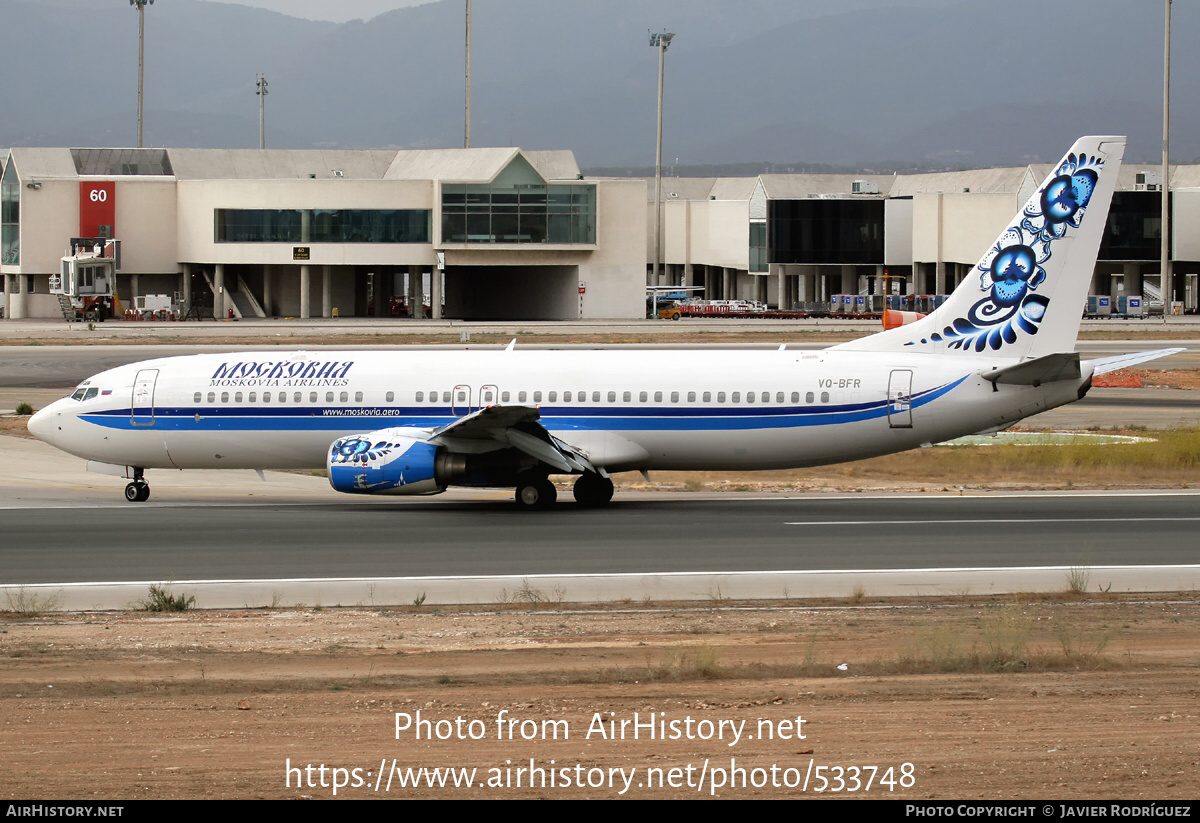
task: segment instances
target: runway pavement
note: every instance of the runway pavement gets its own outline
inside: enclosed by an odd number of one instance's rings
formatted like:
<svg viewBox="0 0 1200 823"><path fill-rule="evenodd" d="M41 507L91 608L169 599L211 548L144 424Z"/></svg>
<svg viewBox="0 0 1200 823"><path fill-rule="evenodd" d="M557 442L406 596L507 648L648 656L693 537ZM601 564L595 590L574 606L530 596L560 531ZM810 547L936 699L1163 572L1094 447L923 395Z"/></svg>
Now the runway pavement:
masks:
<svg viewBox="0 0 1200 823"><path fill-rule="evenodd" d="M981 495L725 495L674 493L622 493L607 510L582 510L565 501L549 512L517 512L508 491L456 491L434 498L355 498L335 494L321 477L271 472L263 483L251 472L155 472L151 503L125 504L119 479L85 473L82 463L35 441L6 437L0 444L0 587L60 596L72 608L120 608L145 596L150 583L171 582L209 608L301 603L332 605L408 603L423 593L429 602L491 602L516 597L591 601L823 596L847 596L858 590L874 594L992 593L1065 589L1072 569L1084 569L1092 587L1124 591L1194 589L1200 582L1195 536L1200 520L1194 493Z"/></svg>

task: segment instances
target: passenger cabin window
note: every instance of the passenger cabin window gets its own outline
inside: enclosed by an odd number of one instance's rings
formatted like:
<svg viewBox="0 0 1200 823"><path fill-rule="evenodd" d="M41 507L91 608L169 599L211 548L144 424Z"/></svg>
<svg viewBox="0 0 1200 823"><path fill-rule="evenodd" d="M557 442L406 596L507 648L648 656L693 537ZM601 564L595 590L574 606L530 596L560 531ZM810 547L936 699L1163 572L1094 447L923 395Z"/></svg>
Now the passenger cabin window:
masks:
<svg viewBox="0 0 1200 823"><path fill-rule="evenodd" d="M388 391L385 396L385 402L392 403L394 400L395 395L393 391Z"/></svg>
<svg viewBox="0 0 1200 823"><path fill-rule="evenodd" d="M829 403L829 392L821 392L821 403Z"/></svg>
<svg viewBox="0 0 1200 823"><path fill-rule="evenodd" d="M310 392L309 402L314 404L317 403L318 394L314 391L315 392Z"/></svg>
<svg viewBox="0 0 1200 823"><path fill-rule="evenodd" d="M648 393L645 391L641 391L639 394L639 402L644 403L648 401Z"/></svg>
<svg viewBox="0 0 1200 823"><path fill-rule="evenodd" d="M654 394L654 401L657 403L662 403L663 395L662 391L656 391Z"/></svg>
<svg viewBox="0 0 1200 823"><path fill-rule="evenodd" d="M523 390L518 393L518 402L523 403L527 402L527 391Z"/></svg>
<svg viewBox="0 0 1200 823"><path fill-rule="evenodd" d="M243 399L243 394L240 392L236 392L234 396L234 401L237 403L241 403Z"/></svg>
<svg viewBox="0 0 1200 823"><path fill-rule="evenodd" d="M542 393L539 389L538 391L534 391L533 396L533 403L540 403L542 400Z"/></svg>
<svg viewBox="0 0 1200 823"><path fill-rule="evenodd" d="M549 391L548 394L548 402L552 403L557 402L557 391Z"/></svg>
<svg viewBox="0 0 1200 823"><path fill-rule="evenodd" d="M263 403L271 403L271 392L263 392Z"/></svg>
<svg viewBox="0 0 1200 823"><path fill-rule="evenodd" d="M671 394L671 403L679 403L679 392L674 390Z"/></svg>
<svg viewBox="0 0 1200 823"><path fill-rule="evenodd" d="M805 395L805 402L810 404L815 402L815 396L813 392L807 392Z"/></svg>
<svg viewBox="0 0 1200 823"><path fill-rule="evenodd" d="M330 403L334 402L334 393L331 391L327 391L326 394L325 402Z"/></svg>
<svg viewBox="0 0 1200 823"><path fill-rule="evenodd" d="M726 396L725 392L717 392L717 403L724 403Z"/></svg>
<svg viewBox="0 0 1200 823"><path fill-rule="evenodd" d="M694 403L696 400L696 391L689 391L687 394L687 403Z"/></svg>
<svg viewBox="0 0 1200 823"><path fill-rule="evenodd" d="M609 403L616 403L616 391L609 391L607 394L607 399Z"/></svg>
<svg viewBox="0 0 1200 823"><path fill-rule="evenodd" d="M216 399L215 393L210 391L207 395L207 402L210 404L214 403Z"/></svg>
<svg viewBox="0 0 1200 823"><path fill-rule="evenodd" d="M229 397L228 392L221 392L221 401L224 405L224 403L228 403Z"/></svg>
<svg viewBox="0 0 1200 823"><path fill-rule="evenodd" d="M348 392L340 392L340 402L344 403L348 402Z"/></svg>
<svg viewBox="0 0 1200 823"><path fill-rule="evenodd" d="M424 392L418 391L415 395L415 402L423 402L424 398Z"/></svg>
<svg viewBox="0 0 1200 823"><path fill-rule="evenodd" d="M755 403L755 392L748 392L746 396L746 403Z"/></svg>
<svg viewBox="0 0 1200 823"><path fill-rule="evenodd" d="M506 390L506 391L502 392L501 397L502 402L506 403L510 401L510 392Z"/></svg>
<svg viewBox="0 0 1200 823"><path fill-rule="evenodd" d="M776 401L774 402L781 404L785 402L785 397L783 392L776 392Z"/></svg>
<svg viewBox="0 0 1200 823"><path fill-rule="evenodd" d="M200 403L202 398L202 392L195 392L194 397L194 403Z"/></svg>
<svg viewBox="0 0 1200 823"><path fill-rule="evenodd" d="M248 396L248 402L252 403L256 402L257 392L250 392Z"/></svg>
<svg viewBox="0 0 1200 823"><path fill-rule="evenodd" d="M731 396L731 403L740 403L740 392L733 392Z"/></svg>
<svg viewBox="0 0 1200 823"><path fill-rule="evenodd" d="M355 392L355 402L362 403L364 395L362 391Z"/></svg>

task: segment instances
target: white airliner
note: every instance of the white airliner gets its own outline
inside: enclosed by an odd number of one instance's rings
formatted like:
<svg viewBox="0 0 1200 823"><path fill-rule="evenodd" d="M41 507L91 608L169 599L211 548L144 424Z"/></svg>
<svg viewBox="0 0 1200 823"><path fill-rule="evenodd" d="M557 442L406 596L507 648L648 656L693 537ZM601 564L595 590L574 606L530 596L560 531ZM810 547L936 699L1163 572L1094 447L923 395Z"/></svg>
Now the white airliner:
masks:
<svg viewBox="0 0 1200 823"><path fill-rule="evenodd" d="M334 490L363 494L431 494L452 486L515 487L519 507L547 508L557 495L548 475L577 474L573 495L581 505L604 505L614 494L610 473L634 470L748 470L814 466L896 452L973 433L998 430L1037 413L1083 398L1094 375L1178 351L1172 349L1083 362L1073 348L1126 139L1122 137L1084 137L1076 143L942 307L913 323L820 351L596 351L505 350L207 354L151 360L102 372L36 414L28 424L34 436L89 461L89 468L131 478L124 493L131 502L149 498L145 469L266 469L326 467Z"/></svg>

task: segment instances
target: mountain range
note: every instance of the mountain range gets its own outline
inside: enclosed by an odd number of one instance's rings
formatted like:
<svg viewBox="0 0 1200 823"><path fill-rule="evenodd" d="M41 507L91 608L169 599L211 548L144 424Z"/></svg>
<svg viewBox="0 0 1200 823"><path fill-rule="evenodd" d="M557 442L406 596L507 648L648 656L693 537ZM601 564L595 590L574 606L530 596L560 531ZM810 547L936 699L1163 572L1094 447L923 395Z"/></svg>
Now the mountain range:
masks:
<svg viewBox="0 0 1200 823"><path fill-rule="evenodd" d="M1145 0L915 0L601 0L474 0L472 27L472 145L572 149L582 167L650 167L654 154L658 52L649 46L648 30L675 32L665 63L664 164L824 164L866 169L953 168L1050 162L1081 133L1129 134L1128 160L1156 163L1161 156L1163 7ZM267 146L274 148L427 148L462 146L464 110L464 0L442 0L340 24L305 20L234 4L190 0L162 0L146 9L145 144L172 147L257 147L256 74L267 75ZM90 0L0 0L0 146L128 146L136 143L138 13L128 5ZM1200 53L1188 47L1200 34L1200 10L1176 3L1173 23L1172 160L1185 163L1200 160Z"/></svg>

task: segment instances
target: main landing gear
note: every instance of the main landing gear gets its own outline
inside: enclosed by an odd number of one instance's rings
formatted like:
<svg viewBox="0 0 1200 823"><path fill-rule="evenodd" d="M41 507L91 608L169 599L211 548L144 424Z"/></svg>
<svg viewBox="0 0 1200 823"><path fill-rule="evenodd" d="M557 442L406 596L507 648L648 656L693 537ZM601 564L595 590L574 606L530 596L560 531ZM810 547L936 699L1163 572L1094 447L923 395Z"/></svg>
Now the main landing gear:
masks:
<svg viewBox="0 0 1200 823"><path fill-rule="evenodd" d="M528 474L520 477L517 484L515 498L518 507L524 510L543 510L553 507L557 498L557 491L546 475ZM582 507L600 507L611 501L614 492L613 481L594 472L587 472L580 476L574 484L573 492L576 502Z"/></svg>
<svg viewBox="0 0 1200 823"><path fill-rule="evenodd" d="M605 505L611 501L614 491L614 486L611 478L605 477L593 472L586 472L577 479L574 485L573 492L575 499L580 506L587 507L597 507Z"/></svg>
<svg viewBox="0 0 1200 823"><path fill-rule="evenodd" d="M540 510L547 509L553 506L557 497L557 492L555 487L545 475L522 475L518 480L516 488L515 499L518 507L524 510Z"/></svg>
<svg viewBox="0 0 1200 823"><path fill-rule="evenodd" d="M150 489L149 485L144 478L144 470L140 468L134 468L134 480L127 485L125 489L125 497L128 502L145 502L150 497Z"/></svg>

